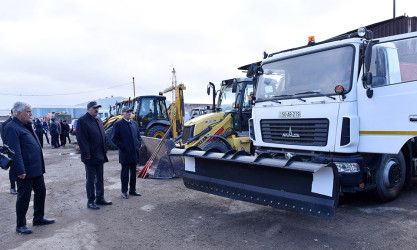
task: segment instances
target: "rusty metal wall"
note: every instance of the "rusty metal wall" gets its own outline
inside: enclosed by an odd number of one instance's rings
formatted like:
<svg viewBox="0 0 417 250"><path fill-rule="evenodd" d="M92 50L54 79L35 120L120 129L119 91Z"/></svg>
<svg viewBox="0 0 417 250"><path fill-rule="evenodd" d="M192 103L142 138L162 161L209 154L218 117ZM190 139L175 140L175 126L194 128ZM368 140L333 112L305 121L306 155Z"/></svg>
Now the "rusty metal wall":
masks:
<svg viewBox="0 0 417 250"><path fill-rule="evenodd" d="M367 29L373 30L374 38L378 38L395 35L412 32L417 31L417 17L410 17L402 16L394 19L389 20L374 24L367 26Z"/></svg>

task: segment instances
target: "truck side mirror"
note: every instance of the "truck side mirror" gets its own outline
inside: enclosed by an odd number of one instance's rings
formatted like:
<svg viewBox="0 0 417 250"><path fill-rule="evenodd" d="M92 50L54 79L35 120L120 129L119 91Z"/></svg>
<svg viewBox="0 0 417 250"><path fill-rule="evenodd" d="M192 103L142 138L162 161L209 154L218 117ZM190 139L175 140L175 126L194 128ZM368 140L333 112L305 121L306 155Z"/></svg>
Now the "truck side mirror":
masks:
<svg viewBox="0 0 417 250"><path fill-rule="evenodd" d="M373 77L371 72L365 72L365 73L362 78L362 80L364 84L365 87L370 87L372 84L372 79Z"/></svg>
<svg viewBox="0 0 417 250"><path fill-rule="evenodd" d="M210 95L210 86L208 86L207 89L207 95Z"/></svg>
<svg viewBox="0 0 417 250"><path fill-rule="evenodd" d="M250 65L247 72L246 76L250 78L254 76L256 72L258 67L256 63L254 63Z"/></svg>

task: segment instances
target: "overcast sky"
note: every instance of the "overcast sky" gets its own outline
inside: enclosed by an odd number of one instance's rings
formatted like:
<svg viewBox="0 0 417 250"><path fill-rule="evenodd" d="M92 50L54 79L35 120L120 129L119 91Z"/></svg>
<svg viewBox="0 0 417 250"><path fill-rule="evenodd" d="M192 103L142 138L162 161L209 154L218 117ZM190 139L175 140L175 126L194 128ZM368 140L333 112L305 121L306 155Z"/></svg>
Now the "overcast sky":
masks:
<svg viewBox="0 0 417 250"><path fill-rule="evenodd" d="M273 52L306 44L308 36L314 35L318 41L370 24L393 18L393 0L387 0L252 0L160 1L120 0L116 1L98 0L0 0L0 108L10 108L15 101L26 101L33 105L72 105L95 99L113 96L133 97L132 76L136 79L136 95L156 94L171 85L172 70L175 66L178 82L186 85L185 98L186 103L210 103L211 98L206 95L206 87L209 80L218 86L222 79L245 76L236 67L261 60L262 51ZM417 0L397 0L396 15L417 16ZM123 85L116 88L109 88L117 85Z"/></svg>

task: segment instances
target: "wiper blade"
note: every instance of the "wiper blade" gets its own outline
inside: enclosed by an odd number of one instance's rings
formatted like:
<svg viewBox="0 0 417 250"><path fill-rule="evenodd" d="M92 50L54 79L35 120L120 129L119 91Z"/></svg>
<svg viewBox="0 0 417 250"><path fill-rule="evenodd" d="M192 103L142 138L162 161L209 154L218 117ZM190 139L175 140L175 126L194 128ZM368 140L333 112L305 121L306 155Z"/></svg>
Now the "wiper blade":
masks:
<svg viewBox="0 0 417 250"><path fill-rule="evenodd" d="M321 93L321 91L313 90L314 91L310 91L302 92L294 94L295 95L310 94L317 94Z"/></svg>

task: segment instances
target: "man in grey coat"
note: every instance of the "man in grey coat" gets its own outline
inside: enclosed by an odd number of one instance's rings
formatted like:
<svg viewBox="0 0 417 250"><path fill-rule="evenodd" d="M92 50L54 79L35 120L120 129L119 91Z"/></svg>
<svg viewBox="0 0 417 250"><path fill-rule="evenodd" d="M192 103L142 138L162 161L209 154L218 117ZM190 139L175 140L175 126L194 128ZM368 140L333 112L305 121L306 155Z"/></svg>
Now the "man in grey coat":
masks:
<svg viewBox="0 0 417 250"><path fill-rule="evenodd" d="M18 192L16 206L17 225L16 230L18 233L29 234L33 231L26 226L26 215L31 197L32 189L34 193L34 200L33 205L34 211L33 226L37 226L51 224L56 220L49 220L44 218L44 214L46 191L43 174L45 173L45 164L41 146L39 141L33 130L31 120L32 112L30 104L19 102L15 102L13 109L15 116L12 121L8 123L5 129L5 137L8 145L15 153L12 157L13 163L10 170L17 181Z"/></svg>

